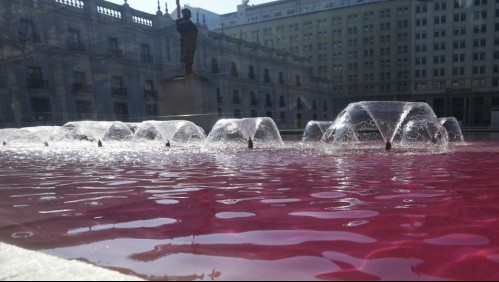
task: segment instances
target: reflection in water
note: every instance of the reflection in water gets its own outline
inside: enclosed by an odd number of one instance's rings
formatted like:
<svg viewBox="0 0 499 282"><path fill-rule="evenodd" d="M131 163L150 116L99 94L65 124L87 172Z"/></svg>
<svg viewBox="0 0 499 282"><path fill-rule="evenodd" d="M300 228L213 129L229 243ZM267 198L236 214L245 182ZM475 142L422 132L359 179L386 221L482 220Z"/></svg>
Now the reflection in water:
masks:
<svg viewBox="0 0 499 282"><path fill-rule="evenodd" d="M0 150L0 240L66 258L78 259L155 280L191 280L210 279L233 280L315 280L319 279L368 280L499 280L499 254L499 184L495 172L499 164L498 143L485 142L474 146L457 146L452 153L439 154L340 152L321 147L303 146L297 143L274 149L233 150L227 152L180 148L164 148L112 149L108 146L99 149L99 154L89 149L20 148Z"/></svg>
<svg viewBox="0 0 499 282"><path fill-rule="evenodd" d="M254 216L257 214L246 212L221 212L216 214L216 217L221 218L231 218L248 217Z"/></svg>
<svg viewBox="0 0 499 282"><path fill-rule="evenodd" d="M413 271L416 267L424 262L423 260L416 258L385 258L365 259L361 259L341 253L330 251L323 252L324 257L331 259L332 262L346 264L351 266L359 272L367 274L366 277L371 277L371 280L377 280L381 279L386 280L400 281L415 280L435 280L435 278L427 275L421 275ZM323 274L321 278L334 279L344 279L344 273L340 271L335 273L330 273L329 276Z"/></svg>
<svg viewBox="0 0 499 282"><path fill-rule="evenodd" d="M470 234L448 234L435 238L424 239L424 242L429 244L442 245L457 245L468 246L487 245L490 241L488 238L480 235Z"/></svg>
<svg viewBox="0 0 499 282"><path fill-rule="evenodd" d="M95 226L79 228L68 231L68 234L73 235L79 233L87 232L92 231L98 231L110 229L138 228L143 228L158 227L162 225L171 224L177 222L177 220L169 218L157 218L153 219L145 220L141 220L111 224L95 225Z"/></svg>
<svg viewBox="0 0 499 282"><path fill-rule="evenodd" d="M379 212L366 210L352 210L350 211L346 211L324 212L294 212L290 213L290 215L297 216L306 216L318 218L322 219L343 218L362 218L378 216Z"/></svg>
<svg viewBox="0 0 499 282"><path fill-rule="evenodd" d="M145 249L155 249L151 252L160 252L169 246L156 247L161 243L157 240L133 238L129 239L120 239L101 241L82 246L44 250L44 252L69 258L78 258L82 252L91 254L94 263L98 261L100 265L107 267L125 267L135 273L147 273L146 278L156 280L182 280L211 279L210 275L215 276L221 280L243 280L250 281L268 279L276 279L286 281L302 281L315 280L314 274L341 269L337 265L326 258L314 255L301 255L286 257L278 256L270 259L263 257L248 257L238 256L234 253L232 257L219 255L223 252L211 252L207 254L198 254L195 249L184 248L177 251L173 249L166 255L159 255L149 260L143 260L140 250Z"/></svg>

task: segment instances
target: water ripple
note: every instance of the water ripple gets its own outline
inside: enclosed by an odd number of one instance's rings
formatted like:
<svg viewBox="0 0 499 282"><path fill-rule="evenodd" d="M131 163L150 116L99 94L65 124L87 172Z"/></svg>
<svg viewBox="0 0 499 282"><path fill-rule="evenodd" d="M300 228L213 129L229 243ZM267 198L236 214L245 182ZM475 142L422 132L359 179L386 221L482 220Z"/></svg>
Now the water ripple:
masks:
<svg viewBox="0 0 499 282"><path fill-rule="evenodd" d="M367 210L345 210L347 211L327 212L293 212L289 213L290 215L295 216L305 216L317 218L321 219L344 218L362 218L373 217L379 215L379 212L375 211Z"/></svg>
<svg viewBox="0 0 499 282"><path fill-rule="evenodd" d="M238 218L251 217L257 215L253 213L243 212L221 212L214 215L218 218L226 218L224 219Z"/></svg>
<svg viewBox="0 0 499 282"><path fill-rule="evenodd" d="M271 230L267 231L251 231L239 233L223 233L203 235L192 237L183 237L172 239L169 244L190 244L194 243L201 244L243 244L266 245L279 246L300 244L305 242L324 241L346 241L364 244L376 242L376 239L352 232L338 231L323 231L301 230Z"/></svg>
<svg viewBox="0 0 499 282"><path fill-rule="evenodd" d="M447 246L471 246L486 245L491 241L485 237L480 235L461 233L455 233L453 234L449 234L434 238L425 239L424 242L429 244Z"/></svg>
<svg viewBox="0 0 499 282"><path fill-rule="evenodd" d="M312 197L321 198L338 198L345 197L346 195L345 193L339 192L318 192L320 193L315 193L311 194Z"/></svg>
<svg viewBox="0 0 499 282"><path fill-rule="evenodd" d="M386 195L378 196L377 196L374 198L384 200L388 199L401 198L427 198L444 196L446 194L424 193L404 193L400 194Z"/></svg>
<svg viewBox="0 0 499 282"><path fill-rule="evenodd" d="M78 228L69 230L67 234L71 235L86 232L95 231L99 231L111 229L120 229L143 228L147 228L156 227L170 224L178 222L176 219L168 218L156 218L154 219L144 220L140 220L110 224L94 225L96 226Z"/></svg>

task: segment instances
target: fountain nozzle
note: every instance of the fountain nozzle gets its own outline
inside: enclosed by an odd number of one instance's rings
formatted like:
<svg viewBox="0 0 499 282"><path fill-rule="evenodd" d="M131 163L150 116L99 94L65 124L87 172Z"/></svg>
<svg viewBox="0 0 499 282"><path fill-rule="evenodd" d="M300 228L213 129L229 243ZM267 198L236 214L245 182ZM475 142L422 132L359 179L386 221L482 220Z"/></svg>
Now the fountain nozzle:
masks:
<svg viewBox="0 0 499 282"><path fill-rule="evenodd" d="M253 149L254 147L253 142L251 138L252 137L249 137L248 142L248 147L249 149Z"/></svg>
<svg viewBox="0 0 499 282"><path fill-rule="evenodd" d="M390 151L392 147L392 145L390 141L387 141L385 146L385 150L388 151Z"/></svg>

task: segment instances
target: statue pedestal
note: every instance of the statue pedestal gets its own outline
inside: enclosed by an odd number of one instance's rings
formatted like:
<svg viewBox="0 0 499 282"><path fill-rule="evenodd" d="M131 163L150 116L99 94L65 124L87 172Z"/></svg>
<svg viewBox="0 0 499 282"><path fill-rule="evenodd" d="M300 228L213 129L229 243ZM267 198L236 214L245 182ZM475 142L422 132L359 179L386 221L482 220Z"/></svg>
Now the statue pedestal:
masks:
<svg viewBox="0 0 499 282"><path fill-rule="evenodd" d="M159 84L158 91L158 105L159 113L163 120L188 120L203 128L207 135L218 119L218 114L216 100L216 88L212 82L206 77L192 75L190 76L181 76L162 79Z"/></svg>

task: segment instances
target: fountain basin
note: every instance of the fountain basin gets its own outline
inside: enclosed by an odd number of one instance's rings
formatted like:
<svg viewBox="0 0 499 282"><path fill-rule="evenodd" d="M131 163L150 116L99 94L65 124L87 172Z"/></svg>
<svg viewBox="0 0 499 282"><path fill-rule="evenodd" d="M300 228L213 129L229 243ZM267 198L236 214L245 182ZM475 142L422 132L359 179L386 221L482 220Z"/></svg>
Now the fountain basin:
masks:
<svg viewBox="0 0 499 282"><path fill-rule="evenodd" d="M400 153L335 152L322 147L302 147L298 141L283 141L283 147L271 149L219 151L128 147L124 149L108 147L84 150L77 148L61 150L51 147L0 147L0 241L63 258L82 260L104 268L114 269L149 280L195 280L208 279L233 280L319 280L497 280L499 238L498 183L495 172L499 166L498 141L474 142L460 145L448 143L454 153Z"/></svg>

